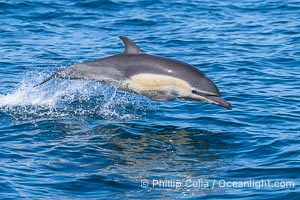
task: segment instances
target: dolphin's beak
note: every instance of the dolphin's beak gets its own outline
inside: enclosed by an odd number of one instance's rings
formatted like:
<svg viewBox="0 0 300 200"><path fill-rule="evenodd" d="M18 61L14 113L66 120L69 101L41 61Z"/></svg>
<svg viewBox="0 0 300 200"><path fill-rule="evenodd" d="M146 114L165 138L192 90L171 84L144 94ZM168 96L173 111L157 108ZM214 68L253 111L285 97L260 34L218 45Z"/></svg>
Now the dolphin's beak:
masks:
<svg viewBox="0 0 300 200"><path fill-rule="evenodd" d="M192 99L200 101L205 103L214 104L228 109L231 110L232 108L231 104L227 102L223 99L220 96L220 94L216 88L217 92L206 92L198 90L194 88L192 91L191 98L189 99Z"/></svg>
<svg viewBox="0 0 300 200"><path fill-rule="evenodd" d="M207 96L205 97L213 102L213 104L229 109L230 111L232 108L231 104L230 104L220 97L216 96Z"/></svg>

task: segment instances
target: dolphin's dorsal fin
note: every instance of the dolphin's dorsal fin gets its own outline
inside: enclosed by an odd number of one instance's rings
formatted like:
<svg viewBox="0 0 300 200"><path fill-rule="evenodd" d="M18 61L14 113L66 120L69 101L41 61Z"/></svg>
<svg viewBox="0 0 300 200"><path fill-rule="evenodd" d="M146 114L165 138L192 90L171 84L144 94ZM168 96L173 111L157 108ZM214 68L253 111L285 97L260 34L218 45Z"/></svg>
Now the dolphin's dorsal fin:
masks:
<svg viewBox="0 0 300 200"><path fill-rule="evenodd" d="M142 50L131 40L127 37L123 36L119 36L119 37L123 42L125 46L125 49L123 53L126 54L143 54Z"/></svg>

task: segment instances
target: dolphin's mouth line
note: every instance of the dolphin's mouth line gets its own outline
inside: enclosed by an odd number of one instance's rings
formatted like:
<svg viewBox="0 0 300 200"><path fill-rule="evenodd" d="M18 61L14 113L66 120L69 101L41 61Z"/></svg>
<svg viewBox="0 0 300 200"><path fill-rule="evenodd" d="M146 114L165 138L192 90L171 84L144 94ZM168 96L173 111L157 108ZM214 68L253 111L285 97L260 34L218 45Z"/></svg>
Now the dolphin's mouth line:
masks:
<svg viewBox="0 0 300 200"><path fill-rule="evenodd" d="M220 96L218 95L213 93L202 91L194 90L190 91L194 94L201 96Z"/></svg>

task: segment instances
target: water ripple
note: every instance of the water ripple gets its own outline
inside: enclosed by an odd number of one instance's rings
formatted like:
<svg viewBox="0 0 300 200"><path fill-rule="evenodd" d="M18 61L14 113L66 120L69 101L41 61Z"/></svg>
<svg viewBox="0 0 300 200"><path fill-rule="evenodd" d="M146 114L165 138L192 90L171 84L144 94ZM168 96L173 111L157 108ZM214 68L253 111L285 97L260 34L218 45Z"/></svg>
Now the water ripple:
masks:
<svg viewBox="0 0 300 200"><path fill-rule="evenodd" d="M0 2L1 25L0 38L0 163L0 198L51 199L123 199L160 198L164 199L187 198L220 199L259 199L268 197L278 199L299 199L299 151L300 115L299 96L300 88L299 55L300 27L299 2L295 0L279 1L171 1L161 0L157 1L137 0L84 1L56 0L34 1L24 0ZM119 34L129 36L147 53L182 60L199 68L218 85L223 97L234 106L231 112L215 106L178 100L163 103L153 102L144 97L119 91L103 84L81 81L55 80L37 88L32 87L57 69L78 63L122 52L124 47L118 39ZM247 187L241 188L223 187L207 188L141 187L141 180L207 180L211 185L213 180L240 181L254 180L293 181L297 184L295 188L263 188Z"/></svg>

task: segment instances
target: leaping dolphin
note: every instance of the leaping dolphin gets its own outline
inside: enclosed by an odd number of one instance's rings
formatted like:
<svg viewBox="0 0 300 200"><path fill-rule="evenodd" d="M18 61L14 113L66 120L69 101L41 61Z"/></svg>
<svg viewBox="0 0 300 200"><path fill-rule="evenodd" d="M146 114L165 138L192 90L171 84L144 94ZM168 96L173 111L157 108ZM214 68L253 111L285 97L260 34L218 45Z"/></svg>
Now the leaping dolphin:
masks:
<svg viewBox="0 0 300 200"><path fill-rule="evenodd" d="M184 62L173 59L150 55L145 53L132 41L128 38L123 36L118 37L123 41L125 48L124 52L119 54L87 62L76 64L59 70L42 82L36 86L40 85L54 78L71 79L82 79L98 81L106 83L125 91L129 91L143 95L155 101L167 101L177 98L187 100L199 101L224 107L228 109L232 109L232 106L227 102L221 98L220 93L216 85L202 72L191 65Z"/></svg>

